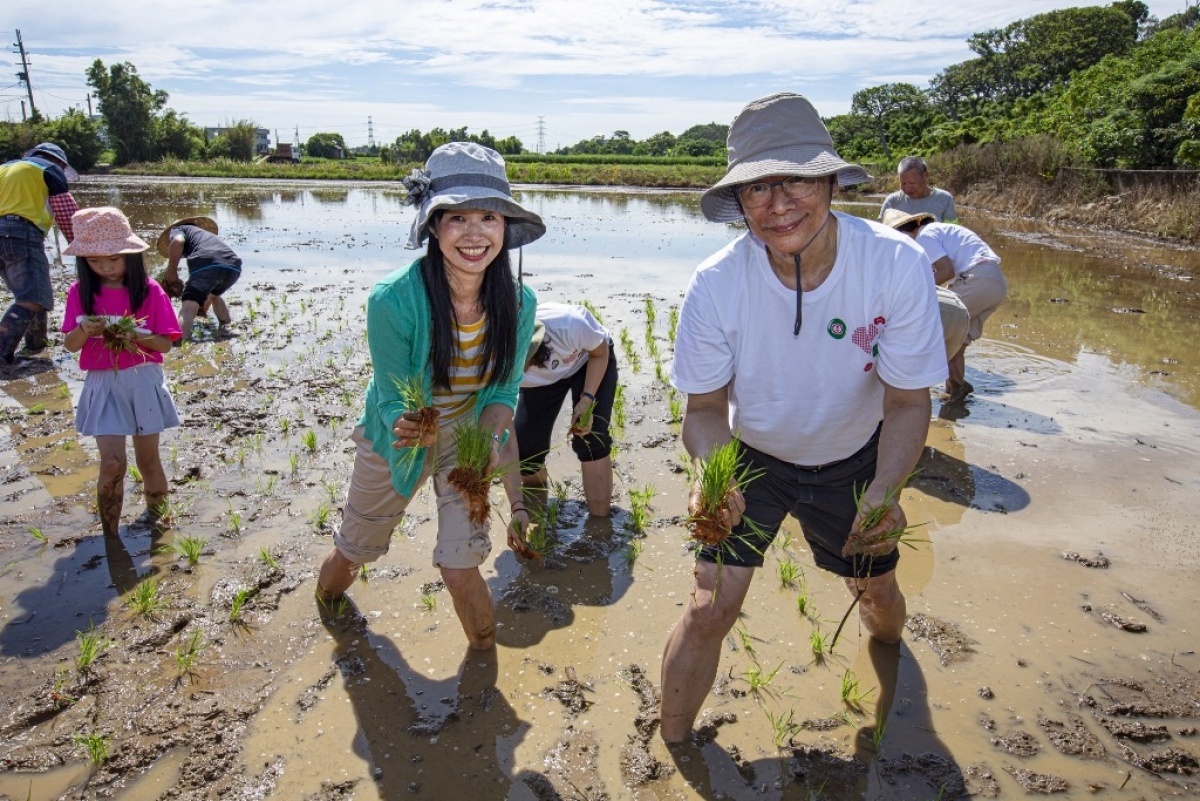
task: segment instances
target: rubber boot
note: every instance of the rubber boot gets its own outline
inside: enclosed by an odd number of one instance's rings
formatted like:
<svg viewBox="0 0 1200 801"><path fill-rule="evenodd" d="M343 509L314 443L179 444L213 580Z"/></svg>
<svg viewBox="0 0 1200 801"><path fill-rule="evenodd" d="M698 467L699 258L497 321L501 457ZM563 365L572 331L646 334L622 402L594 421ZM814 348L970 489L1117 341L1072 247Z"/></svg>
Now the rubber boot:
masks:
<svg viewBox="0 0 1200 801"><path fill-rule="evenodd" d="M24 337L24 346L20 352L22 356L32 356L45 350L49 344L48 319L48 313L45 309L34 314L32 321Z"/></svg>
<svg viewBox="0 0 1200 801"><path fill-rule="evenodd" d="M16 362L15 353L18 345L28 330L36 313L23 306L14 303L0 319L0 367L12 367Z"/></svg>

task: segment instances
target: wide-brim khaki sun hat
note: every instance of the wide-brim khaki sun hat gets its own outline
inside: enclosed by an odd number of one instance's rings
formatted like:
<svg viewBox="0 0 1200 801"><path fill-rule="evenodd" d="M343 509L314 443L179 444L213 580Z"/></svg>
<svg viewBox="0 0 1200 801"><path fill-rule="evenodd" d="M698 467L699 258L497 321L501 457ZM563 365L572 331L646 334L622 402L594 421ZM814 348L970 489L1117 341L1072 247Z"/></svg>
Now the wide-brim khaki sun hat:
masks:
<svg viewBox="0 0 1200 801"><path fill-rule="evenodd" d="M512 198L503 158L494 150L475 143L451 142L437 148L430 156L424 169L416 169L402 180L409 193L408 202L418 208L405 248L417 249L426 241L431 218L438 210L483 210L496 212L506 217L505 248L516 249L535 241L546 233L546 227L539 215L523 207Z"/></svg>
<svg viewBox="0 0 1200 801"><path fill-rule="evenodd" d="M832 138L816 110L805 97L792 93L780 93L750 102L732 121L727 138L728 166L726 175L701 196L701 209L706 218L715 222L733 222L745 217L736 195L738 186L772 176L824 177L836 174L839 186L850 186L873 180L863 167L842 160L834 148Z"/></svg>
<svg viewBox="0 0 1200 801"><path fill-rule="evenodd" d="M126 215L115 207L92 207L79 210L72 215L74 238L63 252L65 256L100 257L143 252L149 248L148 244L134 233Z"/></svg>
<svg viewBox="0 0 1200 801"><path fill-rule="evenodd" d="M194 225L216 236L219 232L217 223L212 218L205 216L193 216L178 219L166 226L156 240L156 250L162 257L168 257L170 236L171 230L181 225Z"/></svg>
<svg viewBox="0 0 1200 801"><path fill-rule="evenodd" d="M898 209L888 209L884 214L881 220L881 223L894 229L898 229L907 224L913 222L937 222L936 218L933 214L926 212L907 213Z"/></svg>
<svg viewBox="0 0 1200 801"><path fill-rule="evenodd" d="M541 347L545 339L545 324L540 320L535 320L535 325L531 340L528 346L525 361L526 370L536 354Z"/></svg>

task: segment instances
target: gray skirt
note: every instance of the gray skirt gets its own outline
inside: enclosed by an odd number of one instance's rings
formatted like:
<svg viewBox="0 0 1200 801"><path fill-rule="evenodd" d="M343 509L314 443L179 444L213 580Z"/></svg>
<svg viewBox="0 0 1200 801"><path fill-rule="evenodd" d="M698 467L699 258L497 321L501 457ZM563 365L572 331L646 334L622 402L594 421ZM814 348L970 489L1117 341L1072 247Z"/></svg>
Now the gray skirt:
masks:
<svg viewBox="0 0 1200 801"><path fill-rule="evenodd" d="M123 435L151 435L179 425L178 411L165 382L165 375L161 364L152 362L124 369L88 369L76 413L76 428L79 434L90 436Z"/></svg>

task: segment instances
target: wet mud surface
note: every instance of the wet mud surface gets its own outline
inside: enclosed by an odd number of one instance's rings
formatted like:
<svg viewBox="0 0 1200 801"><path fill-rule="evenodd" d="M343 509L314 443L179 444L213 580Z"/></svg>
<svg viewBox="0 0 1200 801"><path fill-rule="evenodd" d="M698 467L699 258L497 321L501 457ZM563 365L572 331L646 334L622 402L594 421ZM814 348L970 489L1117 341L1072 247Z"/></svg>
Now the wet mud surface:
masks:
<svg viewBox="0 0 1200 801"><path fill-rule="evenodd" d="M967 353L975 397L954 408L937 404L921 472L903 498L931 541L902 556L899 578L910 609L903 645L885 649L871 644L852 615L834 651L815 655L812 634L831 635L851 598L839 582L817 570L798 530L786 525L753 586L691 741L668 749L658 735L659 653L690 589L682 446L656 362L669 358L668 315L686 280L660 277L627 292L596 292L592 267L553 271L528 257L529 281L547 300L592 299L612 330L629 329L641 368L620 353L629 409L618 443L613 518L589 518L569 447L550 454L556 541L544 560L522 560L504 549L499 519L485 575L497 605L497 650L470 653L430 558L436 515L432 499L419 496L383 559L370 565L342 603L317 604L314 575L338 522L367 368L361 308L371 277L333 269L318 278L251 277L230 292L237 337L219 342L201 321L198 342L168 355L167 372L185 424L162 438L173 503L167 525L143 526L140 484L130 476L120 541L104 541L91 505L96 471L94 442L74 435L72 410L82 376L60 347L3 385L0 546L0 799L317 799L476 798L551 799L912 799L1056 797L1175 798L1200 794L1200 665L1194 628L1195 524L1191 514L1200 480L1200 416L1100 359L1065 361L1037 352L1015 318ZM234 222L248 252L280 244L278 227ZM347 243L307 232L288 248L311 257ZM359 235L354 252L395 248L398 233ZM559 230L594 224L559 210ZM782 582L780 565L799 565L801 580ZM647 492L648 508L637 511L630 491ZM657 323L647 324L646 296L658 307ZM108 753L89 762L88 743Z"/></svg>

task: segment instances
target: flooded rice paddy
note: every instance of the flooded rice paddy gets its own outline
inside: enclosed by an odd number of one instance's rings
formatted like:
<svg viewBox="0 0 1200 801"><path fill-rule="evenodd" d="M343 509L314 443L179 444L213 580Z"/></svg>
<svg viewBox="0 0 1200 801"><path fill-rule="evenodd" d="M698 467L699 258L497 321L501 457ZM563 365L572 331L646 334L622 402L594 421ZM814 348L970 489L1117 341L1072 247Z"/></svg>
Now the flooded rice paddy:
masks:
<svg viewBox="0 0 1200 801"><path fill-rule="evenodd" d="M320 610L312 599L315 571L337 525L367 369L362 306L371 284L415 255L401 249L412 217L398 186L87 179L76 194L82 205L120 205L147 240L178 216L210 214L246 263L242 281L228 294L238 338L215 343L202 322L197 343L169 355L167 368L185 423L162 439L176 509L174 527L160 534L137 526L140 486L129 477L121 542L104 541L91 507L97 465L92 440L75 436L72 411L83 376L60 346L49 361L0 386L0 798L539 799L924 799L1040 795L1134 799L1189 797L1200 788L1196 498L1200 483L1200 286L1200 255L1135 239L965 211L962 219L1001 254L1011 293L967 358L976 394L964 405L935 407L926 456L903 503L927 541L904 553L898 573L911 613L903 645L880 649L851 622L833 652L813 648L835 629L851 598L814 567L795 526L785 527L751 590L693 744L669 752L656 736L660 648L690 589L690 556L682 523L687 482L670 391L660 377L670 359L669 321L695 264L739 232L701 219L697 194L523 187L519 197L546 219L550 233L524 253L525 278L543 300L592 303L615 334L627 329L630 346L619 354L627 404L611 520L588 518L571 450L559 447L549 457L559 515L556 548L543 565L521 561L498 543L485 568L500 622L495 653L470 653L430 558L435 517L431 499L419 497L387 554L351 590L346 608ZM148 581L157 583L160 606L145 616L128 603ZM87 743L109 747L102 765L89 763ZM848 212L874 217L874 201L842 205ZM79 664L86 639L100 646L92 664ZM200 542L196 565L182 553Z"/></svg>

